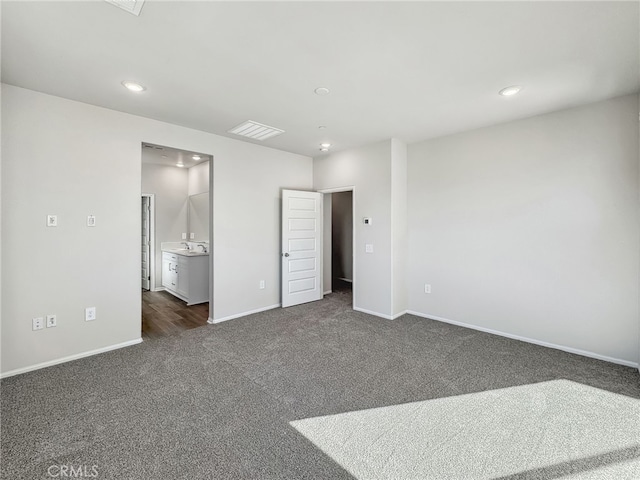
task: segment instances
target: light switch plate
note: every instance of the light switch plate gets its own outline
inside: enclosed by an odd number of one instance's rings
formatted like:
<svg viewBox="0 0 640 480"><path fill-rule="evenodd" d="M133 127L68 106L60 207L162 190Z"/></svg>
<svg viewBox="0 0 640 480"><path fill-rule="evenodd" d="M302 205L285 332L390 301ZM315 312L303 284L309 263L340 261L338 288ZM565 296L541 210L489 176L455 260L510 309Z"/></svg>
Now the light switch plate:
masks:
<svg viewBox="0 0 640 480"><path fill-rule="evenodd" d="M57 215L47 215L47 226L50 227L57 227Z"/></svg>
<svg viewBox="0 0 640 480"><path fill-rule="evenodd" d="M182 240L186 240L187 238L187 233L182 233L182 237L181 235Z"/></svg>
<svg viewBox="0 0 640 480"><path fill-rule="evenodd" d="M91 227L95 227L96 225L96 217L93 215L89 215L87 218L87 226Z"/></svg>
<svg viewBox="0 0 640 480"><path fill-rule="evenodd" d="M44 328L44 318L42 317L37 317L32 319L32 328L35 332L35 330L39 330Z"/></svg>
<svg viewBox="0 0 640 480"><path fill-rule="evenodd" d="M57 325L57 318L55 314L48 314L50 315L46 315L46 327L49 328L56 327Z"/></svg>
<svg viewBox="0 0 640 480"><path fill-rule="evenodd" d="M373 245L371 244L366 244L365 247L365 253L373 253Z"/></svg>

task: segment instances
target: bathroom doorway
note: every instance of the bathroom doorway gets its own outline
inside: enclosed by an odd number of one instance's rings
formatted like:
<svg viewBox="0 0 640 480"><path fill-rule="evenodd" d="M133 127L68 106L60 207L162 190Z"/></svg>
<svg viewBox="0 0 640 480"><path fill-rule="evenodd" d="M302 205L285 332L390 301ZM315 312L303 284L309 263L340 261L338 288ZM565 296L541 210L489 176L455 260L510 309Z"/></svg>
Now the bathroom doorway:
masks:
<svg viewBox="0 0 640 480"><path fill-rule="evenodd" d="M185 330L207 325L212 287L211 283L212 257L210 243L212 178L211 173L212 155L143 142L141 149L142 171L141 199L142 215L141 219L142 267L141 330L143 339L157 338L180 333Z"/></svg>
<svg viewBox="0 0 640 480"><path fill-rule="evenodd" d="M141 244L141 274L142 290L149 291L155 290L155 262L151 262L155 254L155 238L154 234L155 230L154 220L155 216L155 194L142 194L141 199L141 221L142 225Z"/></svg>

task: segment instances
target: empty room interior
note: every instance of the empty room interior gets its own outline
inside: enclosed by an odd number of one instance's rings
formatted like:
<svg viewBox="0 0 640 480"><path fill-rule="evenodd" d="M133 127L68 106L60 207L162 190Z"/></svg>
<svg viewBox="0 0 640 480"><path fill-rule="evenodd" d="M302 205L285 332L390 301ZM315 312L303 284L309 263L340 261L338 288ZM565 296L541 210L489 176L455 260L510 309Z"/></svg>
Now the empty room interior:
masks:
<svg viewBox="0 0 640 480"><path fill-rule="evenodd" d="M638 479L640 473L640 1L404 2L253 2L136 0L32 1L0 1L1 36L0 425L1 478L196 479Z"/></svg>

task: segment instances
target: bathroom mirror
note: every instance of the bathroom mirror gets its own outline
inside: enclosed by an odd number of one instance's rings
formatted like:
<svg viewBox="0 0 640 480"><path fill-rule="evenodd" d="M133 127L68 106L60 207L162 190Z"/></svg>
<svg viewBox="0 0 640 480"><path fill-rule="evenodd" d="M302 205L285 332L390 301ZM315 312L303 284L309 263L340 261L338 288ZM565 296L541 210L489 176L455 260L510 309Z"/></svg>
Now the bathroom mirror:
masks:
<svg viewBox="0 0 640 480"><path fill-rule="evenodd" d="M189 196L188 221L188 230L190 233L189 237L191 241L209 241L209 192L203 192L203 193ZM190 238L192 234L194 238Z"/></svg>

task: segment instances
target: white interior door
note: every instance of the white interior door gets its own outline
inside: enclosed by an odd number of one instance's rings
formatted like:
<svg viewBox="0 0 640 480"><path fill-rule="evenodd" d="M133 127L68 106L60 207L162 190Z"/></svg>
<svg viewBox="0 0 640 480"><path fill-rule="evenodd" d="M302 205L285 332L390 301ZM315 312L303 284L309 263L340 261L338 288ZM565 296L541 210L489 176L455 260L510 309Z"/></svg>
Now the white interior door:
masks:
<svg viewBox="0 0 640 480"><path fill-rule="evenodd" d="M322 235L323 215L322 211L323 199L321 193L289 190L282 190L282 306L285 307L322 299L323 295L322 286Z"/></svg>
<svg viewBox="0 0 640 480"><path fill-rule="evenodd" d="M150 290L150 198L144 195L141 199L142 230L141 235L141 266L142 288L146 290Z"/></svg>

